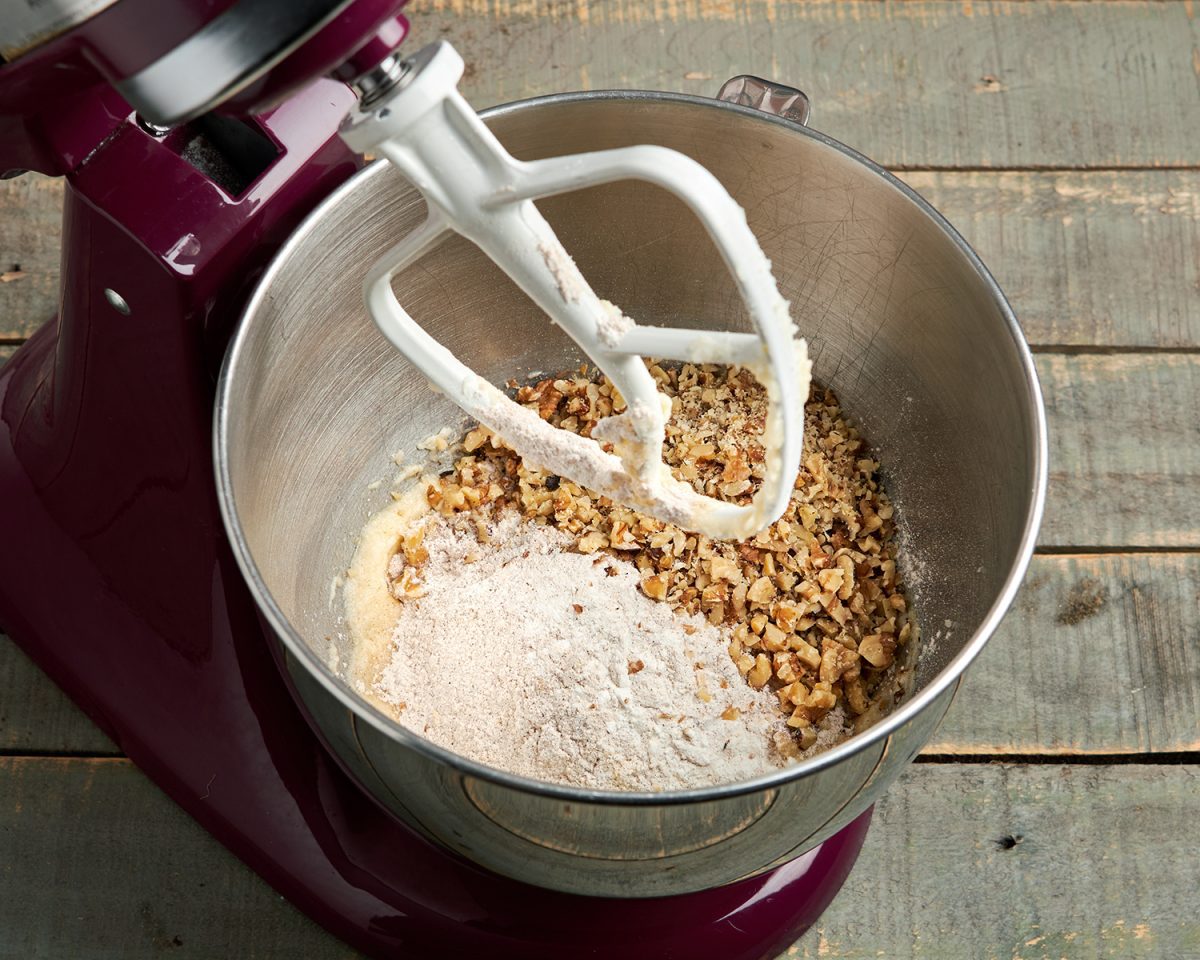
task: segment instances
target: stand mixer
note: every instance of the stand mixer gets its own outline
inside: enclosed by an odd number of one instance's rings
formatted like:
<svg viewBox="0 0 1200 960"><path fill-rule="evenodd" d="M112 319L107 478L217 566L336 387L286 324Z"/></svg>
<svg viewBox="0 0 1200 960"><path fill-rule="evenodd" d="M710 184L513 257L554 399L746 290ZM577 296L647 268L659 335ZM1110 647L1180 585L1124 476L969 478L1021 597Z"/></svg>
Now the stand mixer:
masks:
<svg viewBox="0 0 1200 960"><path fill-rule="evenodd" d="M216 503L210 453L214 376L242 305L271 254L313 207L360 167L337 133L359 90L366 99L407 30L396 0L175 0L65 0L33 5L5 3L0 68L0 176L29 170L66 177L61 310L0 372L0 498L9 546L0 560L0 624L145 772L216 837L309 915L368 955L386 957L618 955L628 957L757 958L774 956L820 914L847 875L862 843L869 814L779 869L712 890L675 897L621 900L564 895L493 875L417 836L369 799L322 745L292 696L263 636L259 615L230 553Z"/></svg>
<svg viewBox="0 0 1200 960"><path fill-rule="evenodd" d="M453 90L461 62L441 46L404 61L394 55L407 30L395 0L0 0L0 176L31 170L66 178L61 309L0 371L0 615L0 626L192 817L302 910L366 955L424 960L460 956L538 960L571 956L761 960L776 956L819 916L848 875L864 840L872 803L933 734L965 671L1010 605L1033 550L1046 484L1046 425L1032 361L1008 302L971 249L925 201L861 155L803 126L808 108L799 91L737 77L716 100L649 93L562 95L473 115ZM897 468L886 480L922 567L912 603L946 634L922 646L910 695L870 728L819 755L745 783L655 795L577 791L479 768L369 714L309 643L327 627L332 528L362 529L370 457L388 459L387 410L401 430L426 431L458 403L486 422L513 355L579 363L579 347L637 390L639 355L740 360L771 388L781 472L741 514L675 498L660 469L661 412L648 401L586 457L642 507L728 534L764 526L795 473L805 356L797 349L781 292L820 314L806 320L815 370ZM438 305L437 327L470 366L436 350L394 295L390 278L450 225L475 243L541 307L533 327L476 249L450 244L403 278L404 301ZM626 192L628 247L596 225L617 179L634 174L682 195L716 243L672 245L687 209ZM487 175L462 205L446 192L436 150L424 155L423 105L438 104L440 133L460 138ZM537 242L509 250L482 220L516 209ZM530 199L603 181L605 185L538 204L553 232L539 234ZM586 277L660 328L635 324L590 290ZM384 163L363 169L352 147L379 149L410 181ZM705 336L669 324L693 316ZM484 338L477 303L494 309ZM762 228L752 232L726 189ZM562 844L563 823L586 829ZM724 323L745 305L738 334Z"/></svg>

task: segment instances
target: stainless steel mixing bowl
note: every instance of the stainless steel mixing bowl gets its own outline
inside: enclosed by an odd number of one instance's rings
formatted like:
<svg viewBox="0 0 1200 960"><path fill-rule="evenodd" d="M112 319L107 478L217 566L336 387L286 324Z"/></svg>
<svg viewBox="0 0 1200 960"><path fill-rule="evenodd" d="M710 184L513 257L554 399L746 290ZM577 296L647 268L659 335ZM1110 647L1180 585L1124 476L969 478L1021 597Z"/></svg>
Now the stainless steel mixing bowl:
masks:
<svg viewBox="0 0 1200 960"><path fill-rule="evenodd" d="M388 488L369 485L396 472L389 457L463 417L374 329L362 305L362 276L379 254L423 219L423 201L390 167L376 163L352 179L307 219L275 259L254 295L227 358L217 401L216 458L223 512L242 568L270 624L300 698L333 750L379 801L425 836L498 873L559 890L622 897L684 893L750 876L801 854L858 816L910 762L938 725L969 662L977 655L1013 598L1032 551L1044 494L1046 461L1044 414L1032 361L1011 310L992 278L960 236L918 195L861 155L792 121L716 101L664 94L594 93L528 101L488 111L486 119L511 152L525 159L642 143L658 143L691 155L715 173L745 208L809 344L818 380L833 387L877 451L903 527L909 584L924 633L912 695L878 725L819 756L755 780L694 791L654 794L572 789L515 777L456 756L401 728L367 703L330 668L345 660L344 627L330 581L349 564L363 522L388 502ZM717 327L746 325L735 288L692 215L669 195L639 183L622 183L546 200L540 206L600 294L644 322ZM447 346L492 382L576 366L580 354L492 264L464 242L452 242L397 279L401 301ZM464 643L487 643L485 625Z"/></svg>

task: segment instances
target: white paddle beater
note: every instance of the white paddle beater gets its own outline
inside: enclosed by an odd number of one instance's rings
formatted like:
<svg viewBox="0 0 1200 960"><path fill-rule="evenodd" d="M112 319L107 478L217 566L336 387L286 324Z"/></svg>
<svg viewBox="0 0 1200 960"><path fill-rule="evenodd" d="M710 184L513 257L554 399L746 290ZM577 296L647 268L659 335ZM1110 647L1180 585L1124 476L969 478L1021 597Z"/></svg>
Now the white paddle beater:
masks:
<svg viewBox="0 0 1200 960"><path fill-rule="evenodd" d="M364 288L368 310L381 332L449 398L508 443L526 461L667 522L720 539L745 539L766 528L785 511L799 467L810 365L765 257L740 208L710 172L680 152L646 145L524 162L510 156L456 89L465 64L453 48L441 41L399 64L386 87L369 92L342 125L341 136L355 151L378 153L392 162L423 195L429 211L425 222L386 253L369 271ZM478 246L555 322L561 326L619 389L627 410L597 422L589 439L552 426L473 372L411 318L393 293L392 278L453 230ZM696 213L731 271L757 331L752 334L637 325L612 304L597 297L532 200L621 179L645 180L677 195ZM673 476L662 458L670 404L644 365L642 357L699 362L734 363L748 367L765 388L769 403L762 439L767 469L760 488L747 506L728 503L700 494Z"/></svg>

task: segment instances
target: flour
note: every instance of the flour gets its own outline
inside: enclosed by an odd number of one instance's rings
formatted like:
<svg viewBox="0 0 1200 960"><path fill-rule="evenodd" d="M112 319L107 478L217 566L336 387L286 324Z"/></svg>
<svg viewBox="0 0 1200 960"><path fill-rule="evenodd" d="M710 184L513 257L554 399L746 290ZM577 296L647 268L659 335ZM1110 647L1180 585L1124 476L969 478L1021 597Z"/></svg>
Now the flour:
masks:
<svg viewBox="0 0 1200 960"><path fill-rule="evenodd" d="M481 547L472 528L458 530L445 519L427 516L424 544L430 556L421 569L425 595L399 604L399 615L376 677L366 679L374 698L404 726L454 752L499 769L537 779L600 789L657 790L694 788L747 779L776 769L784 762L772 746L775 737L788 735L769 691L750 690L727 655L728 634L700 618L681 616L639 592L637 568L612 556L567 552L573 537L557 529L524 521L512 512L490 526L491 543ZM843 737L844 717L838 712L826 718L818 750Z"/></svg>

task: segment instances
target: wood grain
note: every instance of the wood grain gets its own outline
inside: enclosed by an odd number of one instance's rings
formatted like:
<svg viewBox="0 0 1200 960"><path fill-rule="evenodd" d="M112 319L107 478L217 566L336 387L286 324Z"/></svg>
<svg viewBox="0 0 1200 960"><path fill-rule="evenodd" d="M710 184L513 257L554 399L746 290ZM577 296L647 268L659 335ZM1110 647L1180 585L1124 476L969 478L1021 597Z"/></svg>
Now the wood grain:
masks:
<svg viewBox="0 0 1200 960"><path fill-rule="evenodd" d="M1038 356L1036 360L1046 406L1050 438L1049 485L1045 516L1038 542L1044 546L1074 546L1200 548L1200 420L1197 416L1197 402L1200 397L1200 355L1158 355L1134 354L1109 356Z"/></svg>
<svg viewBox="0 0 1200 960"><path fill-rule="evenodd" d="M1193 851L1181 838L1194 836L1200 771L1182 766L1028 766L998 765L917 765L883 798L860 860L843 891L820 922L786 956L827 960L1105 960L1167 960L1200 956L1200 922L1195 913L1196 866Z"/></svg>
<svg viewBox="0 0 1200 960"><path fill-rule="evenodd" d="M802 87L813 99L813 126L889 166L956 167L1195 165L1195 130L1200 129L1200 108L1193 50L1200 45L1200 26L1191 3L965 2L873 2L807 3L766 0L430 0L413 19L415 45L446 36L469 60L463 91L476 107L562 90L616 88L662 89L712 96L727 77L747 72Z"/></svg>
<svg viewBox="0 0 1200 960"><path fill-rule="evenodd" d="M918 764L881 801L859 863L830 911L786 956L843 960L962 960L1061 960L1082 960L1190 957L1200 951L1200 920L1195 916L1195 852L1181 838L1192 836L1200 808L1200 773L1187 767L1126 765L1113 767ZM174 957L349 958L354 954L302 916L203 832L124 760L0 759L0 837L4 837L4 868L0 873L0 959L31 957L139 960L169 954Z"/></svg>
<svg viewBox="0 0 1200 960"><path fill-rule="evenodd" d="M0 871L0 960L43 957L49 960L140 958L293 957L348 958L356 955L300 914L232 856L124 760L22 759L0 759L0 835L3 839L3 867Z"/></svg>
<svg viewBox="0 0 1200 960"><path fill-rule="evenodd" d="M1158 171L1104 172L912 172L901 175L949 218L988 264L1012 302L1031 342L1038 345L1196 348L1200 343L1200 171ZM59 264L61 183L31 176L0 182L0 272L19 262L25 276L0 285L0 339L25 337L55 312Z"/></svg>
<svg viewBox="0 0 1200 960"><path fill-rule="evenodd" d="M19 753L116 755L121 752L59 688L47 678L8 637L0 633L0 724L0 750Z"/></svg>
<svg viewBox="0 0 1200 960"><path fill-rule="evenodd" d="M1012 303L1030 342L1040 346L1200 347L1200 171L1047 172L936 172L901 173L903 178L942 211L982 257Z"/></svg>
<svg viewBox="0 0 1200 960"><path fill-rule="evenodd" d="M924 752L934 754L1102 755L1200 751L1200 617L1200 554L1143 554L1139 555L1036 556L1012 610L975 664L970 668L948 716Z"/></svg>
<svg viewBox="0 0 1200 960"><path fill-rule="evenodd" d="M8 275L11 279L0 283L0 340L27 337L39 326L54 315L57 306L60 256L62 183L36 174L28 174L15 179L0 181L0 276Z"/></svg>

